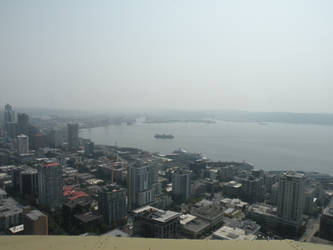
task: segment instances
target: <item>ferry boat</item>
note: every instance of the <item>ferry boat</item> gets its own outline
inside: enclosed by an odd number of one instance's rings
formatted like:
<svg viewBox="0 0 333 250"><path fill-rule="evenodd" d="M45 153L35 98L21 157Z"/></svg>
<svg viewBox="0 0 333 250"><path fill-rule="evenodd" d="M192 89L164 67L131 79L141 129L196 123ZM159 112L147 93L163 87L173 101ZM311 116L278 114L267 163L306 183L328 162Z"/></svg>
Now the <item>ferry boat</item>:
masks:
<svg viewBox="0 0 333 250"><path fill-rule="evenodd" d="M154 138L159 139L172 139L175 137L173 135L169 134L156 134L155 133Z"/></svg>

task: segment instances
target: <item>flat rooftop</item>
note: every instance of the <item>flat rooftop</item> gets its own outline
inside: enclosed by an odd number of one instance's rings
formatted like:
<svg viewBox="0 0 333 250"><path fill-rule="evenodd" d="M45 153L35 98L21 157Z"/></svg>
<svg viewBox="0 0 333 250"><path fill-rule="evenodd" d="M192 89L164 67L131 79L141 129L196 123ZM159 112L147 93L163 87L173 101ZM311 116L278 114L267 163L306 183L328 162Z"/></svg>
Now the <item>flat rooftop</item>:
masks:
<svg viewBox="0 0 333 250"><path fill-rule="evenodd" d="M232 227L224 226L222 227L213 233L213 237L216 238L231 240L255 240L256 238L256 236L252 234L246 234L246 233L243 229Z"/></svg>
<svg viewBox="0 0 333 250"><path fill-rule="evenodd" d="M28 216L31 220L35 221L39 219L40 217L47 216L40 211L38 210L33 210L26 214L27 218Z"/></svg>
<svg viewBox="0 0 333 250"><path fill-rule="evenodd" d="M184 229L195 233L198 233L207 228L210 227L210 223L206 221L199 218L195 218L197 219L192 220L189 222L183 225L182 225Z"/></svg>
<svg viewBox="0 0 333 250"><path fill-rule="evenodd" d="M302 173L295 172L291 171L284 173L283 175L287 177L298 178L304 178L305 175Z"/></svg>
<svg viewBox="0 0 333 250"><path fill-rule="evenodd" d="M119 229L116 229L112 230L102 235L102 236L117 237L130 237L130 235Z"/></svg>
<svg viewBox="0 0 333 250"><path fill-rule="evenodd" d="M180 224L183 225L184 225L192 221L197 218L197 217L190 214L183 214L181 215L180 216Z"/></svg>
<svg viewBox="0 0 333 250"><path fill-rule="evenodd" d="M248 211L252 211L259 214L272 215L276 215L277 209L278 208L268 205L264 204L260 204L256 203L254 204L253 204L248 207Z"/></svg>
<svg viewBox="0 0 333 250"><path fill-rule="evenodd" d="M162 210L155 208L151 206L146 206L141 208L140 208L133 211L134 214L138 214L149 217L152 221L153 220L160 222L167 222L180 216L180 213L172 211L166 210Z"/></svg>
<svg viewBox="0 0 333 250"><path fill-rule="evenodd" d="M0 200L0 217L6 217L21 213L23 212L23 206L18 203L18 202L11 198L8 198Z"/></svg>

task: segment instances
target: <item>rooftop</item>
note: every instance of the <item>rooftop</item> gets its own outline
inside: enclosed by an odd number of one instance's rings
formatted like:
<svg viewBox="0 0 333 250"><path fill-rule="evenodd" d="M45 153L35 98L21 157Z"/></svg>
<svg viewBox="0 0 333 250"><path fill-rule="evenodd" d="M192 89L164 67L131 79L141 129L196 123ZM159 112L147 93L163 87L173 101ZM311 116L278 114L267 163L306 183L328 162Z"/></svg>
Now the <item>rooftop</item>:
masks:
<svg viewBox="0 0 333 250"><path fill-rule="evenodd" d="M206 228L210 227L210 223L206 221L199 218L194 218L196 219L192 220L184 225L181 225L185 228L184 229L197 233L201 231L206 229Z"/></svg>
<svg viewBox="0 0 333 250"><path fill-rule="evenodd" d="M84 223L87 223L100 220L104 216L100 215L101 216L97 215L96 215L90 212L86 212L88 213L78 214L80 215L74 215L74 217Z"/></svg>
<svg viewBox="0 0 333 250"><path fill-rule="evenodd" d="M47 216L40 211L38 210L33 210L26 214L27 218L28 216L31 220L35 221L39 219L40 217Z"/></svg>
<svg viewBox="0 0 333 250"><path fill-rule="evenodd" d="M55 162L51 162L47 163L43 163L42 165L45 167L50 167L59 166L59 163Z"/></svg>
<svg viewBox="0 0 333 250"><path fill-rule="evenodd" d="M183 214L181 215L180 216L180 224L183 225L184 225L192 221L197 218L197 217L190 214Z"/></svg>
<svg viewBox="0 0 333 250"><path fill-rule="evenodd" d="M231 181L223 184L226 186L237 188L241 188L242 186L242 184L235 181Z"/></svg>
<svg viewBox="0 0 333 250"><path fill-rule="evenodd" d="M82 197L87 197L90 196L86 193L82 191L74 189L76 188L72 186L63 186L63 196L67 198L69 200L75 200Z"/></svg>
<svg viewBox="0 0 333 250"><path fill-rule="evenodd" d="M243 207L248 205L248 203L246 202L241 201L240 199L235 199L225 198L221 200L221 203L225 205L228 205L234 207Z"/></svg>
<svg viewBox="0 0 333 250"><path fill-rule="evenodd" d="M256 236L252 234L246 234L246 233L243 229L237 228L234 227L234 228L226 226L224 226L222 227L213 233L213 237L218 239L237 240L255 240L256 238Z"/></svg>
<svg viewBox="0 0 333 250"><path fill-rule="evenodd" d="M275 215L277 211L277 208L266 204L262 204L257 203L253 204L248 207L248 211L252 211L259 214L270 215Z"/></svg>
<svg viewBox="0 0 333 250"><path fill-rule="evenodd" d="M124 232L119 229L115 229L113 230L112 230L102 235L103 236L119 237L130 237L130 235Z"/></svg>
<svg viewBox="0 0 333 250"><path fill-rule="evenodd" d="M179 213L167 210L162 210L155 208L151 206L147 206L140 208L133 211L134 214L141 215L152 220L153 220L164 223L176 218L180 216L180 214Z"/></svg>
<svg viewBox="0 0 333 250"><path fill-rule="evenodd" d="M5 198L7 199L2 199L0 202L0 217L5 217L10 216L24 212L23 211L23 206L21 205L13 199L11 198Z"/></svg>
<svg viewBox="0 0 333 250"><path fill-rule="evenodd" d="M305 175L303 173L293 172L295 171L290 171L286 173L284 173L284 176L288 177L297 178L304 178Z"/></svg>
<svg viewBox="0 0 333 250"><path fill-rule="evenodd" d="M21 174L37 174L38 173L37 169L36 169L29 167L28 168L21 172Z"/></svg>
<svg viewBox="0 0 333 250"><path fill-rule="evenodd" d="M223 216L223 208L221 205L215 204L213 202L205 200L202 201L197 203L191 208L191 214L192 214L206 220L213 221L214 221L222 216Z"/></svg>

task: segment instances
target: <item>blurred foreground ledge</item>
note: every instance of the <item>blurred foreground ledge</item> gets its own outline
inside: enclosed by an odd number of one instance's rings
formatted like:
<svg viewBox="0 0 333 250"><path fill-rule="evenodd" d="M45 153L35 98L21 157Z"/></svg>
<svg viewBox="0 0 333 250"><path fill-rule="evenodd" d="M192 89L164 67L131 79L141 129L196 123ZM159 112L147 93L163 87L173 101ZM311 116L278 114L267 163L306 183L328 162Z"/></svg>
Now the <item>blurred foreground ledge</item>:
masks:
<svg viewBox="0 0 333 250"><path fill-rule="evenodd" d="M333 246L309 243L303 243L289 240L275 241L267 241L263 240L253 241L214 240L182 240L133 238L116 238L104 236L90 236L86 237L80 236L0 236L0 249L3 250L56 250L77 250L81 249L98 250L115 250L181 250L185 249L198 250L236 249L239 250L248 249L291 250L300 249L309 250L311 249L316 250L329 249L333 250Z"/></svg>

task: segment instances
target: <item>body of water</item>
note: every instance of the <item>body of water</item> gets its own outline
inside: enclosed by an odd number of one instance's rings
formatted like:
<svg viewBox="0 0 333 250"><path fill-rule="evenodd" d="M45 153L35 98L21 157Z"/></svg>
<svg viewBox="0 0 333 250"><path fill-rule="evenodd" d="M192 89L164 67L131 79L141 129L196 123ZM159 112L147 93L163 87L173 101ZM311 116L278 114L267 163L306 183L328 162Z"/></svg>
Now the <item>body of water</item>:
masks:
<svg viewBox="0 0 333 250"><path fill-rule="evenodd" d="M88 138L97 144L114 145L116 144L121 147L134 147L153 152L170 153L179 148L183 148L189 152L200 153L212 160L231 161L246 161L252 163L257 169L272 170L294 170L315 171L326 173L333 174L333 127L329 126L311 125L302 125L275 123L264 124L257 123L218 122L214 124L196 123L170 123L148 124L136 124L128 126L111 126L80 130L80 137ZM172 140L168 139L155 139L154 135L158 133L172 134L176 137Z"/></svg>

